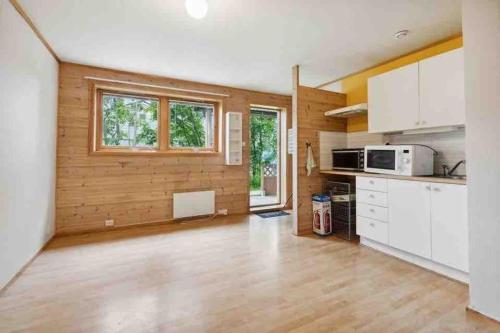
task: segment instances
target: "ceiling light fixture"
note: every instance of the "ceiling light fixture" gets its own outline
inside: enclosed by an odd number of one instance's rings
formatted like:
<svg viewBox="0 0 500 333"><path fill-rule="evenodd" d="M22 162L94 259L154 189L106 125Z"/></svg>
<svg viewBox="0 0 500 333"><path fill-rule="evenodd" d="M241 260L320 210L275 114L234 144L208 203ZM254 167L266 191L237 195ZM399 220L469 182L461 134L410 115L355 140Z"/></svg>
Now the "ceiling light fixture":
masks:
<svg viewBox="0 0 500 333"><path fill-rule="evenodd" d="M395 33L395 38L398 39L403 39L407 37L409 33L409 30L401 30Z"/></svg>
<svg viewBox="0 0 500 333"><path fill-rule="evenodd" d="M198 19L204 18L208 10L208 5L207 0L186 0L185 2L185 6L188 13L191 17Z"/></svg>

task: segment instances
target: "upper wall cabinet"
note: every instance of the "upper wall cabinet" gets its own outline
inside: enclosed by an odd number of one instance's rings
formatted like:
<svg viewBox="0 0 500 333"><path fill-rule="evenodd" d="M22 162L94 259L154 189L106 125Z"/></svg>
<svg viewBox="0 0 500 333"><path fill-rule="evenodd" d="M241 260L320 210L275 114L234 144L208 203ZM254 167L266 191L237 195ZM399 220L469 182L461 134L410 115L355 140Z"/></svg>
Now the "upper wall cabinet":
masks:
<svg viewBox="0 0 500 333"><path fill-rule="evenodd" d="M418 63L414 63L397 69L368 79L368 118L369 132L392 132L413 129L417 124L419 119L418 70L419 72Z"/></svg>
<svg viewBox="0 0 500 333"><path fill-rule="evenodd" d="M464 98L464 76L463 49L461 48L409 65L397 69L368 79L368 103L369 133L393 132L465 125Z"/></svg>
<svg viewBox="0 0 500 333"><path fill-rule="evenodd" d="M420 108L420 123L421 127L431 127L461 125L465 125L464 74L464 58L463 47L422 61L419 64Z"/></svg>

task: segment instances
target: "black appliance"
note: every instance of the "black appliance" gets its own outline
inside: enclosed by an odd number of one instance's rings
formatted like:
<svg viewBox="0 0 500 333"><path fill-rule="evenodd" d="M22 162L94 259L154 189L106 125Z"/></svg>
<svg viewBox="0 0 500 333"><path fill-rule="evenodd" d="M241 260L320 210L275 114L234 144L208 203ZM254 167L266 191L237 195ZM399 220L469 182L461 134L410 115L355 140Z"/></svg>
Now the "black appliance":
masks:
<svg viewBox="0 0 500 333"><path fill-rule="evenodd" d="M364 171L364 148L351 148L347 149L332 149L332 158L333 164L332 166L334 170L339 170Z"/></svg>

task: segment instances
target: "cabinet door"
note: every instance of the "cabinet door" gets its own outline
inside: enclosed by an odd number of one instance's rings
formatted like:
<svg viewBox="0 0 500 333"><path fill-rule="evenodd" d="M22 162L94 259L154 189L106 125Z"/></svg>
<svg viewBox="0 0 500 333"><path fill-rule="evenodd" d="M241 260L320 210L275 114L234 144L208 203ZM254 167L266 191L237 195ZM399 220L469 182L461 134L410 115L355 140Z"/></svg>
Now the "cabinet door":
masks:
<svg viewBox="0 0 500 333"><path fill-rule="evenodd" d="M418 63L414 63L380 75L372 77L368 81L368 124L370 133L391 132L412 129L418 126L419 114L418 67Z"/></svg>
<svg viewBox="0 0 500 333"><path fill-rule="evenodd" d="M242 134L243 130L242 125L242 113L238 112L226 112L226 138L225 165L242 165L243 156L242 139Z"/></svg>
<svg viewBox="0 0 500 333"><path fill-rule="evenodd" d="M404 251L430 259L431 257L431 236L430 213L430 184L425 182L394 180L390 179L388 183L389 230L389 245Z"/></svg>
<svg viewBox="0 0 500 333"><path fill-rule="evenodd" d="M465 185L440 184L432 184L431 199L432 250L432 260L468 273L468 234L467 211L467 189Z"/></svg>
<svg viewBox="0 0 500 333"><path fill-rule="evenodd" d="M465 125L464 72L464 62L463 47L419 62L420 111L420 127L433 127L459 125Z"/></svg>

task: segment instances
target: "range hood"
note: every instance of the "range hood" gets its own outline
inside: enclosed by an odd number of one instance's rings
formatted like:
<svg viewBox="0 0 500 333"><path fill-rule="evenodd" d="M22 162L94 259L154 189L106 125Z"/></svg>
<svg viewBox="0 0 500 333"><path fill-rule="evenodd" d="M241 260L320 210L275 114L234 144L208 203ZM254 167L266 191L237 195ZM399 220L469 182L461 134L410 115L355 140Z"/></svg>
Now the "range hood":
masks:
<svg viewBox="0 0 500 333"><path fill-rule="evenodd" d="M337 117L344 118L362 115L367 114L368 107L367 103L362 103L360 104L354 105L341 108L332 110L325 112L325 116L332 117Z"/></svg>

